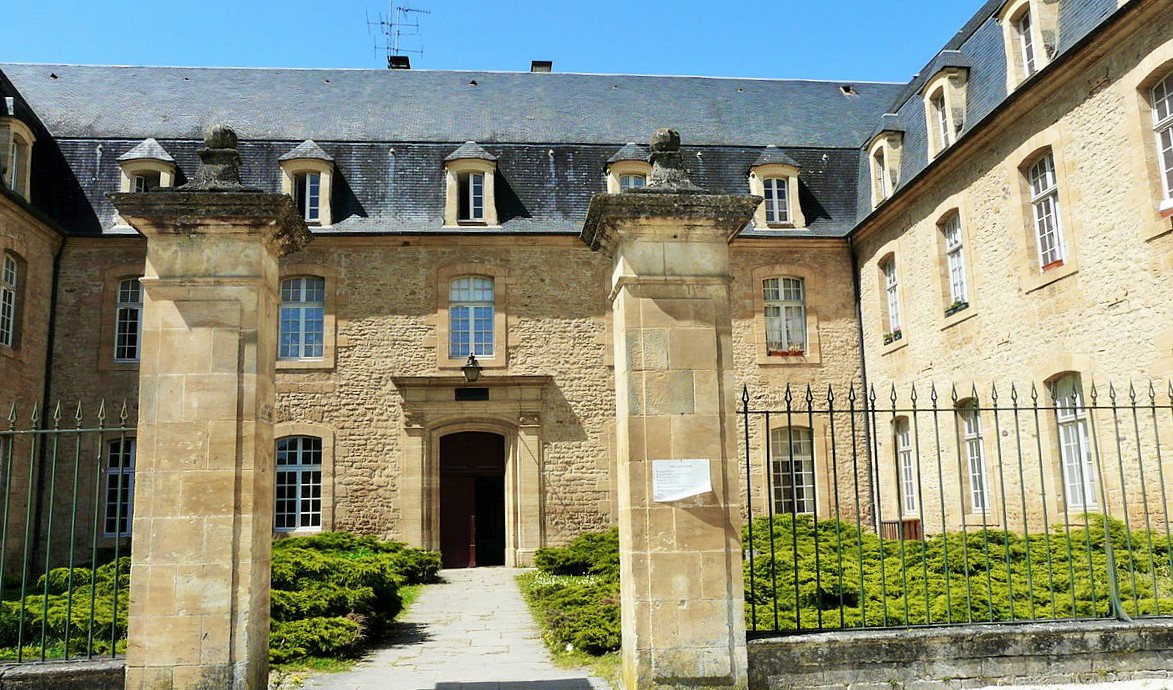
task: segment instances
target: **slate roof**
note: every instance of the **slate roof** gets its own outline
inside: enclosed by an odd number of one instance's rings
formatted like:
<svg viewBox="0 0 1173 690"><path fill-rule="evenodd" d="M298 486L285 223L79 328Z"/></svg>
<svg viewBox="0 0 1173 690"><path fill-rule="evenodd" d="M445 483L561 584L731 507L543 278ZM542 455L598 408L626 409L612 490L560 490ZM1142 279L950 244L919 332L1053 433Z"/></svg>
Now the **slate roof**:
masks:
<svg viewBox="0 0 1173 690"><path fill-rule="evenodd" d="M773 145L768 145L751 167L773 164L779 164L788 165L796 168L800 167L796 161L792 158Z"/></svg>
<svg viewBox="0 0 1173 690"><path fill-rule="evenodd" d="M174 163L174 159L167 152L154 138L148 138L129 151L119 156L117 160L122 161L139 160L146 159L157 160Z"/></svg>
<svg viewBox="0 0 1173 690"><path fill-rule="evenodd" d="M480 160L497 161L496 157L486 151L478 144L474 141L467 141L443 159L449 161L476 159Z"/></svg>
<svg viewBox="0 0 1173 690"><path fill-rule="evenodd" d="M650 158L650 153L647 147L639 145L634 142L628 142L612 155L606 162L610 164L623 161L642 161L647 162Z"/></svg>
<svg viewBox="0 0 1173 690"><path fill-rule="evenodd" d="M309 159L313 159L331 161L334 159L312 140L306 140L290 151L284 154L278 158L279 161Z"/></svg>
<svg viewBox="0 0 1173 690"><path fill-rule="evenodd" d="M3 70L56 138L198 139L207 125L217 120L232 125L242 140L391 141L510 143L573 143L619 145L628 141L644 141L655 127L677 128L688 145L739 146L773 143L798 147L857 147L904 85L852 82L856 96L843 93L842 82L688 77L409 70L276 69L86 66L40 64L0 64Z"/></svg>

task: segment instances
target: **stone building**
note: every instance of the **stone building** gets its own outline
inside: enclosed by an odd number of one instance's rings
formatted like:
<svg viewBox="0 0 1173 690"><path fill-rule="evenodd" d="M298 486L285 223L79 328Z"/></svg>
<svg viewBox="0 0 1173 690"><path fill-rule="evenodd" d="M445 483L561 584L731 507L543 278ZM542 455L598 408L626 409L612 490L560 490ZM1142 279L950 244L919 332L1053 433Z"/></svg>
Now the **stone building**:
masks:
<svg viewBox="0 0 1173 690"><path fill-rule="evenodd" d="M118 217L106 194L178 186L194 173L203 130L224 121L238 132L245 184L294 196L315 241L281 262L276 532L355 529L442 550L447 565L525 563L535 550L614 521L614 360L609 312L609 261L579 239L590 198L645 184L650 164L643 142L654 125L680 130L693 182L713 192L761 195L761 209L732 243L736 374L757 406L782 406L787 384L798 391L931 384L986 390L994 383L1033 384L1072 413L1035 434L1046 469L1034 485L999 487L1003 492L1043 491L1058 509L1084 472L1084 450L1065 447L1063 433L1081 433L1090 381L1166 380L1173 370L1173 7L1165 0L989 0L909 84L531 73L180 68L0 64L0 252L0 400L24 409L50 400L136 400L145 240ZM861 477L839 472L827 449L861 444L827 417L805 423L784 415L749 450L772 458L753 473L778 511L844 515L829 496ZM131 477L134 439L127 435L102 448L105 511L132 513L129 492L109 491ZM983 400L964 395L953 403L967 433L932 450L994 454L992 434L981 435ZM938 492L961 505L990 468L980 464L940 474ZM900 513L900 463L876 468L877 510ZM896 417L870 443L878 457L903 453L909 420ZM102 540L123 538L130 522L105 521Z"/></svg>

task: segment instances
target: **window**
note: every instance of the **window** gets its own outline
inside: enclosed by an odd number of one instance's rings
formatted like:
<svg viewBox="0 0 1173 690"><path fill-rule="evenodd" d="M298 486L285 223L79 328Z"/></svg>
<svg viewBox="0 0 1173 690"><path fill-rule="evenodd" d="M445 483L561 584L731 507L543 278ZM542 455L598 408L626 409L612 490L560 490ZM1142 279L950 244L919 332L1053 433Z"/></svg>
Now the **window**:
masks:
<svg viewBox="0 0 1173 690"><path fill-rule="evenodd" d="M295 436L280 439L276 441L275 510L274 528L279 531L290 531L306 528L321 528L322 521L322 441L319 437Z"/></svg>
<svg viewBox="0 0 1173 690"><path fill-rule="evenodd" d="M176 167L173 157L153 138L147 138L117 158L121 176L120 191L125 192L144 193L156 188L169 188L174 186Z"/></svg>
<svg viewBox="0 0 1173 690"><path fill-rule="evenodd" d="M1151 91L1151 99L1159 162L1165 202L1173 201L1173 71L1155 85Z"/></svg>
<svg viewBox="0 0 1173 690"><path fill-rule="evenodd" d="M1029 169L1028 177L1035 234L1040 267L1044 271L1063 265L1066 252L1058 203L1058 189L1056 172L1052 153L1048 152L1037 160Z"/></svg>
<svg viewBox="0 0 1173 690"><path fill-rule="evenodd" d="M899 173L901 169L903 145L903 131L894 129L886 129L872 139L867 149L872 181L872 207L877 207L894 193L899 184ZM900 126L894 115L885 115L884 119L888 127Z"/></svg>
<svg viewBox="0 0 1173 690"><path fill-rule="evenodd" d="M9 150L8 173L8 186L13 191L24 196L27 182L29 154L29 143L19 135L14 134Z"/></svg>
<svg viewBox="0 0 1173 690"><path fill-rule="evenodd" d="M816 485L813 448L813 438L811 430L806 428L779 428L771 431L772 484L775 513L783 514L813 514L816 510Z"/></svg>
<svg viewBox="0 0 1173 690"><path fill-rule="evenodd" d="M149 191L160 186L161 174L157 171L145 171L135 175L133 179L132 191L140 193Z"/></svg>
<svg viewBox="0 0 1173 690"><path fill-rule="evenodd" d="M321 197L321 174L316 172L298 173L295 180L296 188L294 197L299 211L307 223L315 224L320 223Z"/></svg>
<svg viewBox="0 0 1173 690"><path fill-rule="evenodd" d="M325 293L325 281L322 277L305 276L281 280L280 332L279 337L279 359L318 359L323 358Z"/></svg>
<svg viewBox="0 0 1173 690"><path fill-rule="evenodd" d="M621 192L630 189L646 187L646 176L641 174L627 174L619 176L619 184Z"/></svg>
<svg viewBox="0 0 1173 690"><path fill-rule="evenodd" d="M900 307L896 261L893 255L881 264L884 281L887 309L886 314L888 331L885 336L885 344L902 339Z"/></svg>
<svg viewBox="0 0 1173 690"><path fill-rule="evenodd" d="M951 134L946 108L944 91L942 88L930 98L930 105L938 139L938 151L948 147L952 143Z"/></svg>
<svg viewBox="0 0 1173 690"><path fill-rule="evenodd" d="M134 362L139 360L140 352L142 303L141 286L138 278L122 279L118 284L115 326L114 360L120 362Z"/></svg>
<svg viewBox="0 0 1173 690"><path fill-rule="evenodd" d="M806 349L806 317L804 287L803 281L798 278L770 278L763 281L763 302L765 311L766 347L768 356L804 355Z"/></svg>
<svg viewBox="0 0 1173 690"><path fill-rule="evenodd" d="M873 191L880 201L886 199L890 196L890 191L888 172L886 162L886 155L884 149L880 148L875 151L872 158L873 184Z"/></svg>
<svg viewBox="0 0 1173 690"><path fill-rule="evenodd" d="M458 196L458 220L462 222L483 222L485 218L485 177L483 173L463 173L457 176L459 181Z"/></svg>
<svg viewBox="0 0 1173 690"><path fill-rule="evenodd" d="M783 178L769 178L764 180L764 192L767 224L784 224L790 222L788 195L788 181Z"/></svg>
<svg viewBox="0 0 1173 690"><path fill-rule="evenodd" d="M449 358L462 358L472 355L489 358L494 356L494 282L491 277L477 276L464 276L451 280L449 299Z"/></svg>
<svg viewBox="0 0 1173 690"><path fill-rule="evenodd" d="M926 120L926 127L929 161L954 144L957 134L964 128L966 116L969 68L969 59L958 51L948 50L941 52L935 62L941 66L926 82L922 90Z"/></svg>
<svg viewBox="0 0 1173 690"><path fill-rule="evenodd" d="M985 513L989 508L988 494L980 412L975 403L969 403L960 408L959 413L961 419L964 436L963 440L969 487L969 506L976 513Z"/></svg>
<svg viewBox="0 0 1173 690"><path fill-rule="evenodd" d="M1094 508L1097 504L1094 469L1089 440L1087 411L1083 403L1080 378L1075 374L1068 374L1055 380L1051 385L1056 417L1062 475L1067 498L1066 505L1071 508Z"/></svg>
<svg viewBox="0 0 1173 690"><path fill-rule="evenodd" d="M1038 70L1036 58L1030 11L1026 10L1013 23L1015 29L1022 62L1024 79L1033 75Z"/></svg>
<svg viewBox="0 0 1173 690"><path fill-rule="evenodd" d="M135 438L121 438L109 442L107 446L106 463L104 534L111 537L122 537L130 535L132 522L135 452Z"/></svg>
<svg viewBox="0 0 1173 690"><path fill-rule="evenodd" d="M960 217L960 213L954 213L942 224L941 229L944 236L949 288L949 304L946 311L959 309L968 304L968 298L963 247L963 236Z"/></svg>
<svg viewBox="0 0 1173 690"><path fill-rule="evenodd" d="M894 432L899 472L901 515L906 516L915 516L918 511L918 498L916 469L914 463L913 452L909 422L907 418L900 418L895 421Z"/></svg>
<svg viewBox="0 0 1173 690"><path fill-rule="evenodd" d="M0 268L0 345L14 349L17 345L18 315L20 280L20 265L15 256L9 253L5 253Z"/></svg>

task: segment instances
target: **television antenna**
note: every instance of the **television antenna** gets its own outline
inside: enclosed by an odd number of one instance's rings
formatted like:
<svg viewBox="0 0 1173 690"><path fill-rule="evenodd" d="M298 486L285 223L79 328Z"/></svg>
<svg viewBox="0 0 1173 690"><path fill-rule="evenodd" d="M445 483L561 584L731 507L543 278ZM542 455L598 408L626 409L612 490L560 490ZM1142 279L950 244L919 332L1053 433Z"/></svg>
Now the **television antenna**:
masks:
<svg viewBox="0 0 1173 690"><path fill-rule="evenodd" d="M376 54L382 53L386 59L388 68L391 68L395 57L411 54L423 55L422 34L420 30L419 15L430 14L430 11L413 7L407 4L395 5L393 0L389 0L386 14L380 13L377 20L372 20L367 12L368 33L372 36Z"/></svg>

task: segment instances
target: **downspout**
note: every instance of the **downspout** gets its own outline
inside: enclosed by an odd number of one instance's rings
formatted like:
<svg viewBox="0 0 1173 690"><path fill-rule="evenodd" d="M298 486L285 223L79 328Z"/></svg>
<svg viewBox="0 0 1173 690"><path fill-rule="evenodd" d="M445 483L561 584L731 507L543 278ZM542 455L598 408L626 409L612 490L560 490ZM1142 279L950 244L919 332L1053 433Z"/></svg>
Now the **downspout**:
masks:
<svg viewBox="0 0 1173 690"><path fill-rule="evenodd" d="M46 350L41 403L41 428L47 428L50 412L52 384L53 355L55 346L54 340L57 320L57 305L61 262L67 238L63 237L54 255L49 308L49 315L46 326ZM37 455L40 466L37 476L37 483L34 512L35 519L30 562L35 563L42 557L40 552L43 521L45 478L44 468L46 453L45 439L42 439L40 448Z"/></svg>
<svg viewBox="0 0 1173 690"><path fill-rule="evenodd" d="M851 259L858 347L860 362L861 398L864 402L865 411L864 418L864 428L868 462L867 485L872 504L872 522L877 534L881 531L878 522L879 508L879 497L873 482L873 468L877 461L873 454L871 416L866 413L868 397L868 380L866 360L866 350L863 325L861 281L859 262L854 240L854 233L848 235L848 243Z"/></svg>

